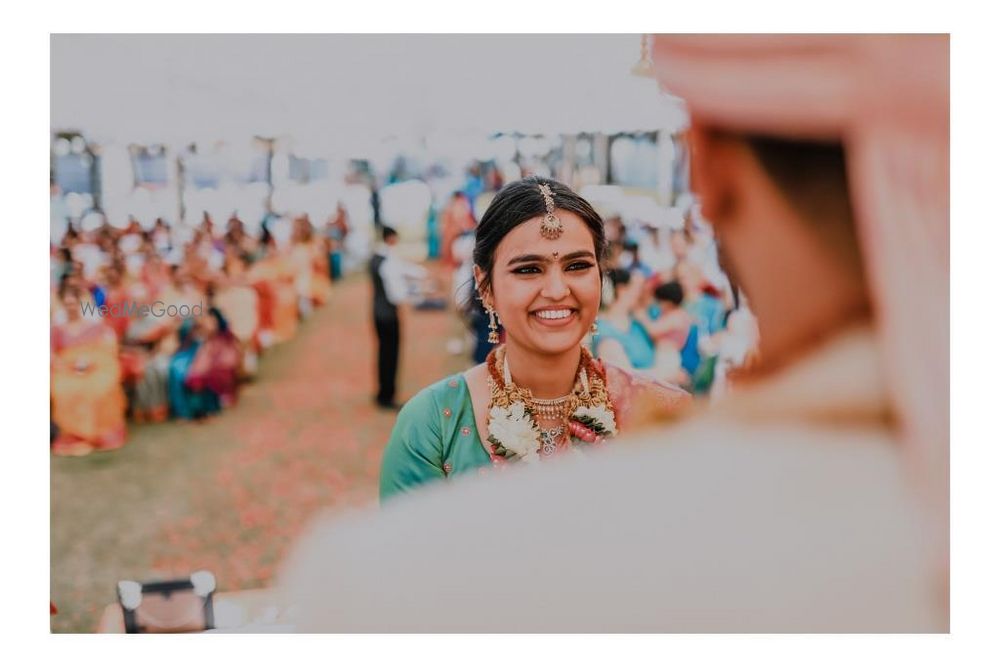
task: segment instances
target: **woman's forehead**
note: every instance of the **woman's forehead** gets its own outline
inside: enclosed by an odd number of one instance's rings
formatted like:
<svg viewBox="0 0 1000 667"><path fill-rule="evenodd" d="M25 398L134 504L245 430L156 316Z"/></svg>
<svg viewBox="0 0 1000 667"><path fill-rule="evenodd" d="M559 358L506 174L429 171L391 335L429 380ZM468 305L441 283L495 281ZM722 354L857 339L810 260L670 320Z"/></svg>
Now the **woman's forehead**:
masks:
<svg viewBox="0 0 1000 667"><path fill-rule="evenodd" d="M562 224L563 232L557 239L548 239L542 236L541 231L542 215L518 225L504 236L497 248L495 259L497 264L517 256L534 254L547 255L557 252L560 256L573 252L583 251L594 252L594 239L588 227L577 214L559 209L556 214Z"/></svg>

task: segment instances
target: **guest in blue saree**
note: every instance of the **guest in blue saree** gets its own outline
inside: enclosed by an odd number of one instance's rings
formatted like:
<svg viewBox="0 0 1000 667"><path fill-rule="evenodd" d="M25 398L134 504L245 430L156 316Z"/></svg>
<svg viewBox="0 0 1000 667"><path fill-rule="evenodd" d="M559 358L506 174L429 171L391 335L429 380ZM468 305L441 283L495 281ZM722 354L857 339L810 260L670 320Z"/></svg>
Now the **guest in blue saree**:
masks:
<svg viewBox="0 0 1000 667"><path fill-rule="evenodd" d="M186 384L189 372L202 342L196 336L195 319L189 318L182 323L178 333L180 346L170 359L168 381L168 394L171 411L174 416L181 419L198 419L217 412L220 408L218 397L210 391L192 391Z"/></svg>

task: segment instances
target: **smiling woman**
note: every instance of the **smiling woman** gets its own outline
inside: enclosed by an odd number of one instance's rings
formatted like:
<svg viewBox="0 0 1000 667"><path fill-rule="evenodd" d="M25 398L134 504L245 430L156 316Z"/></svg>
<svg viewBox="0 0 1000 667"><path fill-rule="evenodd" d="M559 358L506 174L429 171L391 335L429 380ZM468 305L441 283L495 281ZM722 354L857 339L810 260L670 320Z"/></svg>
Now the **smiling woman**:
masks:
<svg viewBox="0 0 1000 667"><path fill-rule="evenodd" d="M600 444L633 424L636 412L673 417L689 401L688 395L677 387L651 382L594 359L581 343L594 325L601 299L602 261L606 244L602 220L588 202L557 181L533 177L509 184L494 198L478 226L473 260L477 291L496 329L497 320L503 325L507 340L491 352L486 362L424 389L403 406L383 458L380 492L383 499L422 484L465 472L526 462L533 463L555 454L580 451Z"/></svg>

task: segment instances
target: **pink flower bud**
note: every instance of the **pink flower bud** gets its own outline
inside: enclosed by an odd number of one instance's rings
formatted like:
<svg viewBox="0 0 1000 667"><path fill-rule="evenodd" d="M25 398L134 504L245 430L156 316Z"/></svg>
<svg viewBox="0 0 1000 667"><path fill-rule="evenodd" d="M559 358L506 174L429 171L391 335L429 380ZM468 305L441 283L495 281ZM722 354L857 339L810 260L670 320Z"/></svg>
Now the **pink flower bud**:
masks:
<svg viewBox="0 0 1000 667"><path fill-rule="evenodd" d="M597 436L595 432L577 421L571 420L569 423L569 429L572 435L585 442L592 443L597 440Z"/></svg>

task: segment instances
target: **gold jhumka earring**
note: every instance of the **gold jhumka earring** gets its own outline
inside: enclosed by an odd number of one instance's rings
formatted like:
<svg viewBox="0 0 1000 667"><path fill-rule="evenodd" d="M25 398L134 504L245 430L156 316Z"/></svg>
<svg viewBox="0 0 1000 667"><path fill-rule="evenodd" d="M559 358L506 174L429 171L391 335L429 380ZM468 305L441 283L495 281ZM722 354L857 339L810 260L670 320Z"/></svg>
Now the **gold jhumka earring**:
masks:
<svg viewBox="0 0 1000 667"><path fill-rule="evenodd" d="M491 344L498 344L500 340L498 333L498 318L495 311L490 307L486 308L489 318L489 331L488 342Z"/></svg>

